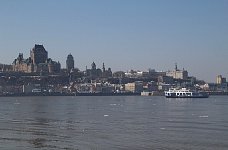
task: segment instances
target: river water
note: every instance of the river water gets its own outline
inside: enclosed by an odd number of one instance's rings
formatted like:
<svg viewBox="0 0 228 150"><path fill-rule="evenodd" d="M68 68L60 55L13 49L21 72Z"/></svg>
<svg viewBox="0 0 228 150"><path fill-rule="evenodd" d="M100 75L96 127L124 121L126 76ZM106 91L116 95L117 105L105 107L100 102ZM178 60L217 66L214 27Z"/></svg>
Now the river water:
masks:
<svg viewBox="0 0 228 150"><path fill-rule="evenodd" d="M120 96L113 96L94 97L90 96L80 97L72 97L0 97L0 149L3 150L35 150L39 149L44 150L116 150L154 150L224 150L228 150L228 96L214 96L204 99L168 99L164 97Z"/></svg>

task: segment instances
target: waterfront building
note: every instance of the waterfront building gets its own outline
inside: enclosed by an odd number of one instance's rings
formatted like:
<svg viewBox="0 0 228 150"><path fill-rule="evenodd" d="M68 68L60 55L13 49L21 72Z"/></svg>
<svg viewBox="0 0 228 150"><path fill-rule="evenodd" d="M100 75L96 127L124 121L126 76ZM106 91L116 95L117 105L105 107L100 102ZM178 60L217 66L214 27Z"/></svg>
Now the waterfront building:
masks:
<svg viewBox="0 0 228 150"><path fill-rule="evenodd" d="M36 44L32 49L30 52L30 57L24 60L23 53L19 53L19 56L14 60L12 65L13 67L13 71L17 72L34 73L32 72L39 73L59 73L61 68L61 66L59 62L56 62L54 61L50 58L48 58L48 53L45 49L43 45L38 45Z"/></svg>
<svg viewBox="0 0 228 150"><path fill-rule="evenodd" d="M218 85L217 83L217 87L216 91L227 92L228 92L228 83L226 82Z"/></svg>
<svg viewBox="0 0 228 150"><path fill-rule="evenodd" d="M72 55L70 53L67 57L66 64L66 68L69 73L73 68L74 70L74 59Z"/></svg>
<svg viewBox="0 0 228 150"><path fill-rule="evenodd" d="M145 84L147 85L144 85L144 91L150 92L153 91L158 91L158 86L157 82L152 81Z"/></svg>
<svg viewBox="0 0 228 150"><path fill-rule="evenodd" d="M170 84L168 84L160 83L158 86L158 90L161 91L166 91L170 89L170 88L174 86Z"/></svg>
<svg viewBox="0 0 228 150"><path fill-rule="evenodd" d="M222 75L218 75L216 79L216 83L219 84L227 83L226 82L226 78L222 77Z"/></svg>
<svg viewBox="0 0 228 150"><path fill-rule="evenodd" d="M141 81L136 81L132 83L129 83L125 84L125 91L136 93L141 93L143 90L143 82Z"/></svg>

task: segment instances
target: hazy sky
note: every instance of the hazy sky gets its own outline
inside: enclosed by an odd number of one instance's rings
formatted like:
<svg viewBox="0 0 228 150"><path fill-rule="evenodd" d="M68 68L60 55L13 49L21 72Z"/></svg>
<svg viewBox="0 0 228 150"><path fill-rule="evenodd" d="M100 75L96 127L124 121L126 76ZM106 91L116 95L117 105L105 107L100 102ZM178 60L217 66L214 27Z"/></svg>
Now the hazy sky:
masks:
<svg viewBox="0 0 228 150"><path fill-rule="evenodd" d="M84 70L86 65L90 68L93 61L101 68L103 61L107 68L111 67L113 71L121 70L126 71L130 69L146 71L149 68L166 71L174 69L174 64L177 63L180 69L185 68L189 73L197 78L215 82L215 78L219 73L228 78L228 0L0 0L0 63L11 64L18 55L18 53L23 53L25 58L29 58L29 50L36 44L43 44L48 52L50 58L61 63L62 67L65 67L66 56L70 53L74 56L75 64L80 70Z"/></svg>

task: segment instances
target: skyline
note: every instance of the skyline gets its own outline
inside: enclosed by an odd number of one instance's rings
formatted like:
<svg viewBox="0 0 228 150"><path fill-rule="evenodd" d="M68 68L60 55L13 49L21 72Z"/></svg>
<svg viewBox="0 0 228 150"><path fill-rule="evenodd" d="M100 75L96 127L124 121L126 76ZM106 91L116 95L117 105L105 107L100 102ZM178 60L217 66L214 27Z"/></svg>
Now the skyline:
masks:
<svg viewBox="0 0 228 150"><path fill-rule="evenodd" d="M174 69L175 62L178 64L179 69L185 68L189 73L190 76L195 76L200 79L210 82L215 82L216 76L220 74L225 77L228 77L228 69L226 62L228 55L228 0L222 0L182 1L180 0L168 1L163 0L159 1L145 0L141 1L125 0L127 1L114 0L107 1L103 0L89 1L61 1L45 0L37 1L33 0L11 1L4 0L0 2L0 16L1 20L0 37L0 63L12 64L13 60L18 56L18 53L23 53L25 58L29 57L29 50L36 44L43 44L48 53L49 57L56 61L60 61L62 67L65 67L66 56L71 53L75 61L75 66L81 70L85 70L85 66L89 66L94 61L100 69L104 61L106 67L111 67L113 71L125 70L147 70L150 68L159 71L165 71Z"/></svg>

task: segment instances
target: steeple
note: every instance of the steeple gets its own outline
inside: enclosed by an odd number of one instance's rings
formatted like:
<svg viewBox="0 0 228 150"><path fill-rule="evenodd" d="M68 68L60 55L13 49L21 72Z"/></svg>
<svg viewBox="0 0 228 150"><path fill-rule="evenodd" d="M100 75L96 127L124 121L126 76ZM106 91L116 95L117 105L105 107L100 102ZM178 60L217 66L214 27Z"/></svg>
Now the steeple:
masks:
<svg viewBox="0 0 228 150"><path fill-rule="evenodd" d="M103 65L102 70L104 74L105 71L105 64L103 62Z"/></svg>
<svg viewBox="0 0 228 150"><path fill-rule="evenodd" d="M175 71L177 71L178 70L177 65L177 63L175 63Z"/></svg>

